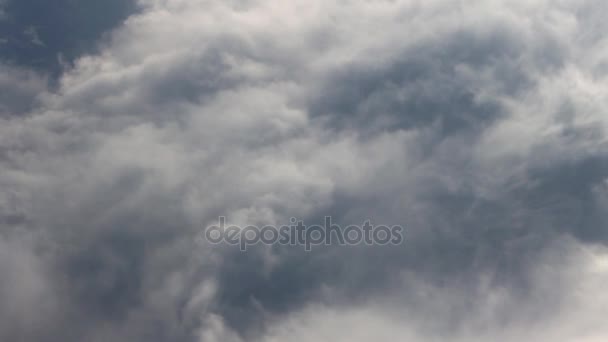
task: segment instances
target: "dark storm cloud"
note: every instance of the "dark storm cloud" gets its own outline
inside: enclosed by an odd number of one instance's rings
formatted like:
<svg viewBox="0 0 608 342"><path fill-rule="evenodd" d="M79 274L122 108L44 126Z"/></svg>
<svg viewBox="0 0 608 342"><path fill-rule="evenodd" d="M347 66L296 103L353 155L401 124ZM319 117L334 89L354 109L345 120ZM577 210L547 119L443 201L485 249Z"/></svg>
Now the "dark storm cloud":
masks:
<svg viewBox="0 0 608 342"><path fill-rule="evenodd" d="M350 66L329 79L328 84L319 91L320 95L311 106L313 115L324 116L329 115L332 125L343 126L353 126L357 130L390 130L411 129L435 123L440 125L447 135L454 130L469 129L500 118L500 106L492 103L482 103L475 99L475 85L456 73L459 64L481 69L489 62L497 59L503 61L517 57L517 49L504 37L487 37L481 42L473 42L475 32L469 32L446 37L444 42L425 42L426 46L415 46L401 55L398 61L390 65ZM504 86L517 91L524 91L526 77L516 65L501 63L506 68L503 77L495 80Z"/></svg>
<svg viewBox="0 0 608 342"><path fill-rule="evenodd" d="M531 89L535 82L528 67L532 66L547 72L558 71L563 62L564 54L550 37L542 37L530 42L522 41L511 27L498 26L485 28L485 33L474 27L453 32L413 44L387 63L377 64L372 60L360 65L354 63L340 68L329 76L310 104L311 115L329 120L330 125L340 128L351 128L360 131L415 129L434 124L441 127L441 136L447 136L462 130L480 131L505 114L498 100L520 96ZM481 95L485 87L493 87L497 93L494 98L484 99ZM471 78L471 74L478 76L485 72L490 74L490 80ZM537 54L531 61L521 58L530 53ZM536 47L526 46L537 43Z"/></svg>

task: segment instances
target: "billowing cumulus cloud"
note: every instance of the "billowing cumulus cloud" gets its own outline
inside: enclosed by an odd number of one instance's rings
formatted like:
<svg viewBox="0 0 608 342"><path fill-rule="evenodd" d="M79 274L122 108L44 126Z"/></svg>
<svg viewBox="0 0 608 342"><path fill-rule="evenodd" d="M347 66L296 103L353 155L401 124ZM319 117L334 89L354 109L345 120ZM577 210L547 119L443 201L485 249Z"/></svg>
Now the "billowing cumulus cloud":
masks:
<svg viewBox="0 0 608 342"><path fill-rule="evenodd" d="M0 339L36 341L315 341L319 340L496 341L600 341L608 336L602 322L608 303L605 295L608 192L607 101L603 1L479 1L474 3L433 1L240 1L144 0L134 4L83 5L83 16L69 23L83 28L83 46L63 36L51 49L44 28L20 19L11 19L50 49L33 54L52 64L61 53L74 60L56 69L32 65L20 49L8 46L0 68L0 300ZM310 253L293 246L256 246L243 253L233 247L200 242L201 230L222 216L239 225L287 224L292 217L319 224L328 215L340 225L372 223L406 226L406 241L400 246L319 246ZM103 7L104 22L86 26L96 15L96 6ZM8 0L4 10L9 19L15 4ZM51 10L47 22L63 18ZM30 9L19 7L20 15L30 15Z"/></svg>

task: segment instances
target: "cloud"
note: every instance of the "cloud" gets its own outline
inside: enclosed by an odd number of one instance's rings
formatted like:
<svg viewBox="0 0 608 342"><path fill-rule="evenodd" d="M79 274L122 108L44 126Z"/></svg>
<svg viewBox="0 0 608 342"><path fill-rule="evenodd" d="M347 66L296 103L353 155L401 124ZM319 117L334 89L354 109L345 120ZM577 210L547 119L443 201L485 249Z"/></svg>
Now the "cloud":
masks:
<svg viewBox="0 0 608 342"><path fill-rule="evenodd" d="M369 340L390 341L397 337L404 340L419 341L439 341L447 339L458 341L483 341L489 339L500 341L526 340L551 341L557 338L566 341L600 341L606 338L607 333L600 318L606 312L606 298L601 293L601 285L606 279L606 252L604 247L585 247L571 241L560 241L541 262L530 269L532 281L531 286L524 296L501 284L491 284L487 275L481 275L476 286L464 288L439 286L412 280L409 274L404 276L403 288L356 304L334 305L312 304L286 317L277 318L272 324L267 335L259 341L281 341L287 339L294 341L334 340L339 341L365 341Z"/></svg>
<svg viewBox="0 0 608 342"><path fill-rule="evenodd" d="M22 324L2 325L2 337L46 341L199 341L282 340L292 332L301 342L322 337L342 339L350 333L380 339L439 340L452 330L456 339L548 340L560 334L574 340L606 334L593 318L603 303L600 288L607 222L606 95L604 80L602 21L594 15L604 5L598 1L549 3L542 1L456 3L400 1L295 2L150 0L111 33L96 51L81 56L58 77L56 86L47 90L45 78L25 69L7 65L0 73L7 86L19 82L12 96L1 97L0 138L0 226L0 249L12 257L0 265L0 271L26 278L10 278L30 285L20 289L7 281L0 295L16 301L0 313L18 323L35 317L40 328L27 334ZM244 254L223 246L197 245L201 228L223 215L234 224L284 224L293 216L312 224L331 214L336 223L403 224L407 229L405 245L389 247L322 247L309 254L297 248L258 247ZM40 312L29 310L43 296L53 298ZM100 29L82 39L93 45ZM589 328L590 336L579 335L581 327Z"/></svg>
<svg viewBox="0 0 608 342"><path fill-rule="evenodd" d="M30 70L22 68L18 68L0 63L0 116L4 117L24 114L32 110L37 105L37 97L46 90L47 84L46 78Z"/></svg>

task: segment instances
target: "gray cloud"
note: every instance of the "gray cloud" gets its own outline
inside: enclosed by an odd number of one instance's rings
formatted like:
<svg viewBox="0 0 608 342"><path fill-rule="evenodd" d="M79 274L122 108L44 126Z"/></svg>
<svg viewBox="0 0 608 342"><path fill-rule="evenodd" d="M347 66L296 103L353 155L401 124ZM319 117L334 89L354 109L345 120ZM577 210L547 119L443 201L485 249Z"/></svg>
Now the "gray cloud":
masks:
<svg viewBox="0 0 608 342"><path fill-rule="evenodd" d="M76 59L50 91L34 72L6 65L0 74L13 95L0 98L0 187L0 254L8 255L0 264L0 299L11 299L11 305L0 309L8 324L0 326L0 337L38 341L203 341L284 340L290 331L298 341L353 338L351 332L377 339L442 340L452 331L455 339L551 340L563 333L569 341L606 336L594 318L605 301L598 285L605 277L607 181L604 110L607 92L603 84L601 20L591 20L602 3L480 2L461 9L458 3L394 1L328 3L308 0L282 4L269 1L181 1L141 1L142 9L111 34L97 52ZM330 214L341 225L366 221L407 226L406 244L392 247L321 247L309 254L298 248L258 247L244 254L223 246L201 245L195 241L202 228L222 215L234 224L284 224L293 216L315 224ZM21 322L35 320L38 328L30 331ZM589 327L589 337L578 334L582 326ZM89 45L101 30L85 37Z"/></svg>
<svg viewBox="0 0 608 342"><path fill-rule="evenodd" d="M26 69L12 67L0 63L0 116L19 115L26 113L34 108L37 102L37 96L41 93L46 90L47 82L45 78L34 72Z"/></svg>

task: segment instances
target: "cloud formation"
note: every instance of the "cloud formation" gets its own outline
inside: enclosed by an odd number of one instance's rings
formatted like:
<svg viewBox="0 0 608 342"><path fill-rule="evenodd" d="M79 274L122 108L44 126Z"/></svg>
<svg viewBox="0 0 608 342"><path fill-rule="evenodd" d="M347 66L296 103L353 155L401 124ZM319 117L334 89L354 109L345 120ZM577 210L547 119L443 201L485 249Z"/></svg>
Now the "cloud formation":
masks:
<svg viewBox="0 0 608 342"><path fill-rule="evenodd" d="M602 1L479 1L474 3L412 0L379 1L141 0L140 9L118 26L120 14L83 37L97 50L79 49L52 87L47 87L48 72L4 61L0 70L0 289L0 340L57 341L226 341L407 340L411 341L474 340L599 341L608 336L600 321L608 304L601 287L607 280L606 257L608 197L606 50ZM244 254L226 246L199 244L201 229L225 215L234 224L282 225L292 217L320 223L327 214L342 225L372 222L406 227L406 241L402 246L321 247L308 254L297 248L259 246ZM102 44L97 41L100 31L112 30Z"/></svg>

